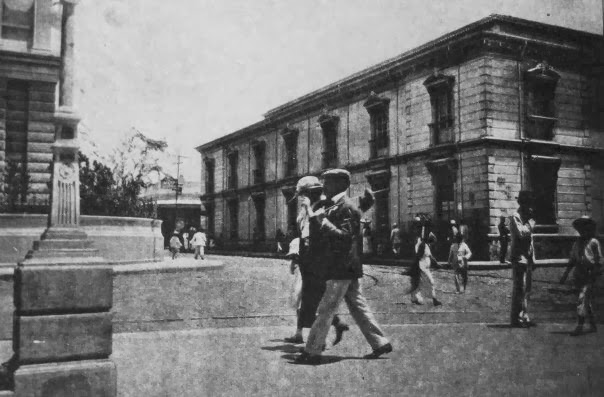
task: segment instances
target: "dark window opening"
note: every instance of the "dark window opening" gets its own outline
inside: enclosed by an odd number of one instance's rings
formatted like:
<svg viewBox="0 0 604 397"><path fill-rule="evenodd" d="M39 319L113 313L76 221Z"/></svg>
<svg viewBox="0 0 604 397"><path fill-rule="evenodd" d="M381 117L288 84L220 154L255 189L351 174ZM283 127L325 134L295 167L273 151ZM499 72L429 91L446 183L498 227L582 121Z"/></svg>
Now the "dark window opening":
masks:
<svg viewBox="0 0 604 397"><path fill-rule="evenodd" d="M321 125L323 132L323 141L322 164L322 168L333 168L337 167L338 154L337 151L337 124L334 122L329 122Z"/></svg>
<svg viewBox="0 0 604 397"><path fill-rule="evenodd" d="M4 0L1 5L2 9L1 10L2 20L0 21L1 37L3 39L30 43L32 39L34 20L34 2L31 3L28 8L23 7L20 3L23 3L26 7L28 2L8 2Z"/></svg>
<svg viewBox="0 0 604 397"><path fill-rule="evenodd" d="M228 161L229 165L228 174L228 189L236 189L238 186L238 152L234 151L228 155Z"/></svg>
<svg viewBox="0 0 604 397"><path fill-rule="evenodd" d="M559 162L551 161L533 161L530 165L530 175L531 189L533 193L535 201L533 210L536 223L540 225L552 226L556 224L557 213L556 206L557 176L559 167Z"/></svg>
<svg viewBox="0 0 604 397"><path fill-rule="evenodd" d="M295 200L288 201L287 206L287 222L288 232L293 232L294 234L296 233L297 225L298 206L297 200L293 199Z"/></svg>
<svg viewBox="0 0 604 397"><path fill-rule="evenodd" d="M228 202L229 215L230 237L231 240L237 240L239 235L239 203L237 199L233 199Z"/></svg>
<svg viewBox="0 0 604 397"><path fill-rule="evenodd" d="M208 160L206 161L205 162L205 190L206 194L213 193L214 193L215 189L215 164L213 160Z"/></svg>
<svg viewBox="0 0 604 397"><path fill-rule="evenodd" d="M254 203L256 212L255 233L253 237L255 241L264 241L265 237L265 209L266 203L264 197L254 198Z"/></svg>
<svg viewBox="0 0 604 397"><path fill-rule="evenodd" d="M253 148L255 163L255 167L253 171L253 184L259 184L265 182L265 147L264 143L257 143Z"/></svg>
<svg viewBox="0 0 604 397"><path fill-rule="evenodd" d="M214 236L215 232L215 207L213 203L211 204L205 204L206 213L207 219L207 231L208 235L213 236Z"/></svg>
<svg viewBox="0 0 604 397"><path fill-rule="evenodd" d="M446 183L444 184L440 184L435 187L436 193L436 216L438 220L447 221L455 219L455 204L454 183Z"/></svg>
<svg viewBox="0 0 604 397"><path fill-rule="evenodd" d="M285 177L294 176L297 172L297 136L293 134L288 135L284 136L285 148L285 162L284 166L285 170Z"/></svg>
<svg viewBox="0 0 604 397"><path fill-rule="evenodd" d="M370 121L371 137L369 141L370 145L370 158L374 158L386 156L388 155L389 143L389 99L379 97L372 91L364 105L370 116Z"/></svg>
<svg viewBox="0 0 604 397"><path fill-rule="evenodd" d="M526 137L532 139L549 140L553 139L553 129L556 121L555 96L555 92L559 76L547 63L543 62L526 72L525 109L526 114L525 123L525 127Z"/></svg>
<svg viewBox="0 0 604 397"><path fill-rule="evenodd" d="M428 91L430 96L432 115L432 122L429 123L431 144L436 145L454 142L455 138L454 134L453 89L454 77L436 74L427 79L424 84Z"/></svg>

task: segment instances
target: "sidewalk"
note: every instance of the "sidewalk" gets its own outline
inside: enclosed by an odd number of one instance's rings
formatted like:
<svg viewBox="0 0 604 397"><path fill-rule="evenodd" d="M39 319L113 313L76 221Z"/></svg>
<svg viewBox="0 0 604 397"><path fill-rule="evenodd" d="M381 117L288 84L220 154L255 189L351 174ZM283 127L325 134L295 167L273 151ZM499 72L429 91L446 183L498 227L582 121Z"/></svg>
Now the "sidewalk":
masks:
<svg viewBox="0 0 604 397"><path fill-rule="evenodd" d="M273 252L239 251L229 250L224 250L210 249L208 254L220 256L234 256L256 258L267 258L288 260L285 256L285 254ZM402 267L410 267L413 262L411 259L380 258L376 256L363 259L363 263L369 265L393 266ZM498 261L469 261L469 270L496 270L507 269L512 266L509 262L502 264ZM568 259L537 259L534 264L538 267L564 267L568 264ZM447 261L439 261L440 267L447 267Z"/></svg>
<svg viewBox="0 0 604 397"><path fill-rule="evenodd" d="M418 325L386 325L383 329L394 345L394 352L378 360L365 360L361 358L371 350L355 325L346 335L340 345L327 348L322 365L317 366L297 365L292 363L300 346L281 342L291 331L291 327L258 327L114 334L113 359L118 367L118 395L123 396L369 396L427 395L444 396L485 396L494 395L537 396L600 395L604 387L604 332L574 338L567 335L573 324L548 324L529 329L509 329L507 325L478 323L474 324Z"/></svg>

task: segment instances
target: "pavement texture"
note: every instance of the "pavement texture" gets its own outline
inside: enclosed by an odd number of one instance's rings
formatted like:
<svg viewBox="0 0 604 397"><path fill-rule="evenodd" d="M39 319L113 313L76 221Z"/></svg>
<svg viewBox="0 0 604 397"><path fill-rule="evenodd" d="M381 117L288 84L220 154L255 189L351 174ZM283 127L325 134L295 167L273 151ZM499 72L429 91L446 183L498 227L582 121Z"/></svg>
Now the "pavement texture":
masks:
<svg viewBox="0 0 604 397"><path fill-rule="evenodd" d="M295 312L291 305L291 288L293 281L288 262L278 259L207 256L208 260L219 260L225 265L221 268L172 272L157 271L116 273L114 279L114 323L113 358L118 368L118 390L120 396L186 396L409 395L561 395L604 395L604 325L598 333L575 337L567 335L574 327L576 294L570 283L559 285L558 280L564 268L540 268L535 271L531 304L532 318L540 325L530 329L511 329L506 325L509 315L511 284L509 269L470 272L467 294L455 295L452 271L435 270L438 295L444 306L412 305L407 294L410 284L404 268L366 265L362 286L370 305L396 350L378 361L361 359L371 350L355 325L346 333L342 343L325 351L325 362L317 366L295 365L292 361L300 345L290 345L281 340L294 332ZM1 324L12 324L12 280L0 279ZM599 321L604 319L604 290L601 279L595 291L596 310ZM0 358L10 355L10 330L3 331ZM354 324L343 305L339 311L349 323Z"/></svg>

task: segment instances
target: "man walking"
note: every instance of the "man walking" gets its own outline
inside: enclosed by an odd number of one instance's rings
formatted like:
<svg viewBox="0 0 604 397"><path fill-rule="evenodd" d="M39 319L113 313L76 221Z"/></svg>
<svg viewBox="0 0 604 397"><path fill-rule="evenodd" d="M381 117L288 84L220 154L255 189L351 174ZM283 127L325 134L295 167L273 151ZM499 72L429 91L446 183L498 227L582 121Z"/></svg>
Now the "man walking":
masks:
<svg viewBox="0 0 604 397"><path fill-rule="evenodd" d="M392 351L392 346L369 310L367 302L361 291L359 280L363 276L361 259L362 241L360 225L361 213L354 202L345 194L350 185L350 173L342 169L333 169L323 173L324 183L324 192L331 205L327 208L309 208L310 221L319 227L319 231L326 245L322 261L326 267L326 288L318 308L318 315L312 327L303 353L295 359L296 363L319 364L326 337L339 303L344 299L352 316L374 351L364 357L370 359L377 358Z"/></svg>
<svg viewBox="0 0 604 397"><path fill-rule="evenodd" d="M510 217L511 245L511 254L513 289L512 296L511 315L510 319L512 327L523 328L527 328L536 324L530 320L528 312L528 302L531 290L532 280L532 273L534 261L533 230L535 226L535 221L533 218L532 209L533 200L531 191L520 191L517 199L519 207L516 213Z"/></svg>
<svg viewBox="0 0 604 397"><path fill-rule="evenodd" d="M204 250L206 243L206 236L202 229L196 232L196 228L192 228L192 232L194 233L193 237L191 241L191 244L194 249L194 259L200 258L202 261L204 258Z"/></svg>

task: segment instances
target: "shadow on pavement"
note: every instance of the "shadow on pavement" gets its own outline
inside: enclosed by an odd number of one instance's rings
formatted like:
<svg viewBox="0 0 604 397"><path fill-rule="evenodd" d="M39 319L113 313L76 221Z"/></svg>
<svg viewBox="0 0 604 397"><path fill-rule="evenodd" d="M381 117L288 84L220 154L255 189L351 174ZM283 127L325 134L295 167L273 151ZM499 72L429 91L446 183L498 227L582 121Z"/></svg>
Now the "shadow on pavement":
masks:
<svg viewBox="0 0 604 397"><path fill-rule="evenodd" d="M290 354L297 353L300 351L300 347L293 344L282 344L284 345L271 346L267 346L261 347L262 350L269 351L279 351ZM278 340L276 341L282 342L282 340Z"/></svg>
<svg viewBox="0 0 604 397"><path fill-rule="evenodd" d="M300 363L293 361L299 356L296 354L285 354L281 356L284 359L289 360L288 363L294 365L318 366L336 363L345 360L366 360L362 357L346 357L330 355L322 355L320 363ZM386 357L379 359L388 359Z"/></svg>
<svg viewBox="0 0 604 397"><path fill-rule="evenodd" d="M512 329L517 328L509 324L489 324L488 323L487 328L496 329Z"/></svg>

